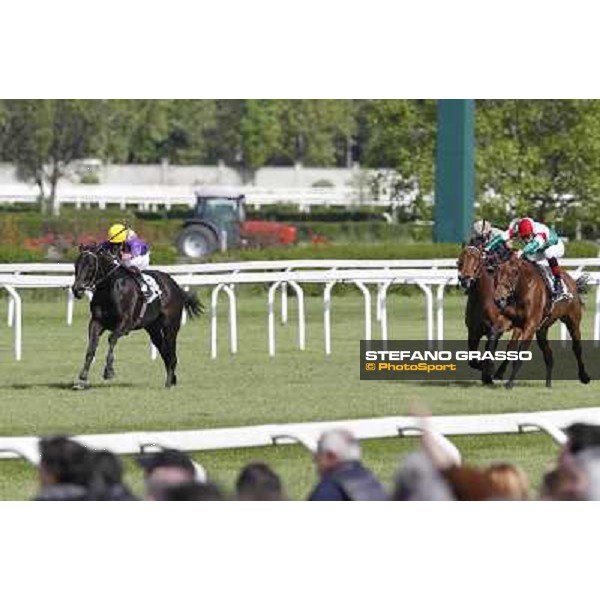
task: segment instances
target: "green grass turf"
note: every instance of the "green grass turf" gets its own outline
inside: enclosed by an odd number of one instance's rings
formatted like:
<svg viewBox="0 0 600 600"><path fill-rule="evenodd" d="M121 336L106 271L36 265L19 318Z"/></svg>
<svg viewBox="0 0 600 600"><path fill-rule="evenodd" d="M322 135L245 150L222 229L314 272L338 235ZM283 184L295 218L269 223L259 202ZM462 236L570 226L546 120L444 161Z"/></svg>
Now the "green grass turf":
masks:
<svg viewBox="0 0 600 600"><path fill-rule="evenodd" d="M575 382L558 382L547 392L541 382L522 382L509 393L502 388L484 389L474 383L435 385L422 383L360 382L358 372L358 342L363 334L362 297L351 295L333 297L333 357L324 357L321 298L307 298L307 350L301 353L295 346L295 302L290 301L290 325L277 327L277 357L267 356L266 295L240 294L238 309L240 351L236 357L228 357L225 306L219 319L219 359L212 361L209 356L209 330L207 317L183 327L180 337L179 387L164 390L162 363L149 361L146 334L135 333L118 344L115 381L107 384L100 380L106 341L101 346L99 358L92 369L92 389L76 393L69 389L81 365L86 342L87 302L77 303L74 326L65 326L65 299L24 301L23 361L15 363L11 356L12 335L2 314L0 321L0 435L74 434L113 431L193 429L267 423L312 421L407 414L412 401L426 403L434 414L449 414L544 410L597 405L598 382L585 387ZM240 466L251 460L266 460L281 470L290 498L304 497L314 479L310 457L299 447L281 447L198 453L198 458L216 479L230 489ZM480 463L509 459L524 466L535 483L555 453L554 445L541 435L468 437L455 440L469 461ZM389 297L390 338L423 339L425 332L424 303L422 297L394 295ZM28 498L36 486L34 471L19 461L0 461L0 497L5 499ZM414 442L400 440L377 440L364 443L367 463L389 482L400 457ZM446 307L446 339L464 339L463 318L464 296L449 296ZM591 311L587 312L584 332L591 333ZM134 487L139 488L139 475L130 467Z"/></svg>

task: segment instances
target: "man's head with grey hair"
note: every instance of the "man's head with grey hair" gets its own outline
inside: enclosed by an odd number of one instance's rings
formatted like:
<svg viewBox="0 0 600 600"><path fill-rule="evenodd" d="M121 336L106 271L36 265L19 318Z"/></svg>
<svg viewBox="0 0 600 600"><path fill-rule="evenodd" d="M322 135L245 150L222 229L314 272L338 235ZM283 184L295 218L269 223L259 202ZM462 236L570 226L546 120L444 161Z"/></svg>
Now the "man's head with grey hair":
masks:
<svg viewBox="0 0 600 600"><path fill-rule="evenodd" d="M322 475L330 472L341 464L351 462L360 461L361 457L360 445L356 439L349 431L337 429L324 432L319 439L315 456L318 471Z"/></svg>

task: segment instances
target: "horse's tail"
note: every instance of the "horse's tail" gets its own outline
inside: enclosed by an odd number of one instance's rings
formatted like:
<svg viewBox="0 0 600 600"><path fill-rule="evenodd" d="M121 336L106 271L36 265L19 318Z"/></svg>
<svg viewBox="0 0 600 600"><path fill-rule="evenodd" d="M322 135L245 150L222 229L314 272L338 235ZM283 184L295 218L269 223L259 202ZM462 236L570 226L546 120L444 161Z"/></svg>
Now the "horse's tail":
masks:
<svg viewBox="0 0 600 600"><path fill-rule="evenodd" d="M576 286L576 290L582 304L584 301L583 296L588 292L589 286L589 274L584 273L578 277L575 281Z"/></svg>
<svg viewBox="0 0 600 600"><path fill-rule="evenodd" d="M195 292L189 292L182 290L183 299L184 303L184 307L187 313L190 318L194 318L199 316L205 312L205 308Z"/></svg>

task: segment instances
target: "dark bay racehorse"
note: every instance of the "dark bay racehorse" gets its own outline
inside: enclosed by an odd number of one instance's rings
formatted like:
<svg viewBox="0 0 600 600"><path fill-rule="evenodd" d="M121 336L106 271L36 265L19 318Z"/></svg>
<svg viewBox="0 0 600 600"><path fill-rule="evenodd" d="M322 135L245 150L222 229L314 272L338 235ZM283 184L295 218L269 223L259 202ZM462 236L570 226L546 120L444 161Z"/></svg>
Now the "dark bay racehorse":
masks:
<svg viewBox="0 0 600 600"><path fill-rule="evenodd" d="M505 257L498 253L491 256L486 255L482 243L474 242L464 248L459 256L457 263L459 283L465 291L468 297L465 313L465 323L468 333L468 351L477 351L482 337L487 337L485 351L494 351L501 336L506 332L513 329L513 336L516 336L514 309L506 306L506 312L501 311L494 299L494 273L498 265ZM494 366L492 361L470 361L469 366L482 371L482 383L487 384L493 383L493 370Z"/></svg>
<svg viewBox="0 0 600 600"><path fill-rule="evenodd" d="M202 314L203 308L196 295L184 291L168 274L157 271L146 271L156 280L162 295L146 306L141 290L131 274L108 249L101 246L81 246L79 255L75 263L75 281L71 289L76 298L81 298L86 291L94 291L90 306L91 316L88 328L88 345L84 364L73 389L84 389L88 387L89 369L95 355L99 340L104 331L110 331L108 352L103 377L107 380L114 378L114 350L119 339L134 330L145 329L161 356L166 369L166 388L177 384L176 371L177 362L176 345L183 309L192 317Z"/></svg>
<svg viewBox="0 0 600 600"><path fill-rule="evenodd" d="M547 337L549 328L559 319L566 325L572 340L572 349L577 361L579 380L585 384L590 383L590 378L586 371L582 356L581 335L580 327L584 303L582 297L587 288L587 276L583 275L575 281L568 273L562 273L564 283L573 296L572 300L553 303L551 292L537 266L514 255L507 261L498 267L494 297L500 309L512 304L520 324L520 333L517 343L517 350L527 350L535 334L539 346L542 351L546 368L546 386L551 387L553 360L552 352ZM512 370L505 387L511 388L522 364L520 360L512 363ZM509 364L505 361L496 374L501 377Z"/></svg>

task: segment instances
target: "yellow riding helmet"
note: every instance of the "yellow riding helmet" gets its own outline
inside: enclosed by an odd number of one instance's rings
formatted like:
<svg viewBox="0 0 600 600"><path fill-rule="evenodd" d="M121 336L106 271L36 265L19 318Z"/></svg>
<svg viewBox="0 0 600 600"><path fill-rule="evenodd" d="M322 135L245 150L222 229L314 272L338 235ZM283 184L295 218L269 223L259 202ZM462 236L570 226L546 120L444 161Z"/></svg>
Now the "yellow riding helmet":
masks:
<svg viewBox="0 0 600 600"><path fill-rule="evenodd" d="M117 244L123 243L127 240L128 236L128 230L127 226L119 223L113 225L109 228L107 237L109 242Z"/></svg>

